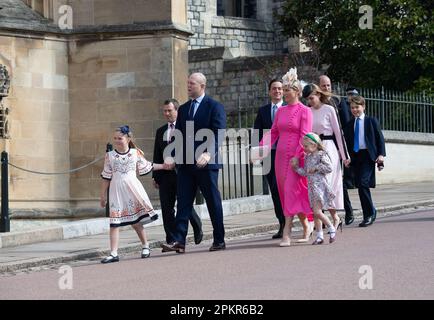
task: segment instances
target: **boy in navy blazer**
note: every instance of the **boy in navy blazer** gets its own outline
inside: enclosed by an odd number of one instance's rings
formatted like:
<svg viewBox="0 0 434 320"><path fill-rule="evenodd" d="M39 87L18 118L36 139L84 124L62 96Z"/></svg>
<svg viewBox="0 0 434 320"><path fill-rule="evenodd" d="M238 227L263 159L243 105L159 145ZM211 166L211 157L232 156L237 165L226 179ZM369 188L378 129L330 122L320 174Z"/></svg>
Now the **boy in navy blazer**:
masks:
<svg viewBox="0 0 434 320"><path fill-rule="evenodd" d="M351 97L350 101L351 111L354 117L348 124L344 131L347 144L351 159L351 166L354 171L356 187L358 190L363 212L363 220L358 227L366 227L370 225L375 221L377 212L373 204L371 195L370 188L375 188L375 166L376 162L380 171L383 167L386 154L384 138L378 121L376 118L365 115L365 100L361 95ZM346 160L345 165L349 165L350 161Z"/></svg>

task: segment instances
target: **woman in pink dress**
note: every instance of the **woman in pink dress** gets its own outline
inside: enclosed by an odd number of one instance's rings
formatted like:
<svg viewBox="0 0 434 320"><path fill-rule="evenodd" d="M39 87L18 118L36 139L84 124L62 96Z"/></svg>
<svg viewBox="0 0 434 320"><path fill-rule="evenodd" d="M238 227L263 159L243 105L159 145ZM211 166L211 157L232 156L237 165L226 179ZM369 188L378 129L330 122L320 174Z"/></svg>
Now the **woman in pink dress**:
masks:
<svg viewBox="0 0 434 320"><path fill-rule="evenodd" d="M309 84L304 90L303 95L307 98L309 106L312 108L313 120L312 131L319 135L327 152L331 158L332 168L332 172L328 176L329 183L335 195L332 206L328 209L333 219L334 228L342 227L342 222L335 210L344 210L343 189L343 184L341 162L349 159L349 155L347 149L340 124L339 124L337 112L332 106L328 104L331 96L330 92L323 92L316 84Z"/></svg>
<svg viewBox="0 0 434 320"><path fill-rule="evenodd" d="M296 68L289 71L283 78L283 91L287 105L279 108L276 114L271 131L265 134L260 144L265 146L266 153L274 143L278 140L276 155L275 166L278 189L285 219L285 224L283 232L283 237L280 246L290 246L290 234L293 218L297 214L303 226L304 232L304 238L308 239L312 231L306 218L308 214L312 219L312 211L310 207L308 196L307 182L306 178L299 175L291 168L290 160L296 156L302 163L304 158L303 147L301 143L303 136L312 130L312 114L309 108L298 101L301 93L301 86L297 79Z"/></svg>

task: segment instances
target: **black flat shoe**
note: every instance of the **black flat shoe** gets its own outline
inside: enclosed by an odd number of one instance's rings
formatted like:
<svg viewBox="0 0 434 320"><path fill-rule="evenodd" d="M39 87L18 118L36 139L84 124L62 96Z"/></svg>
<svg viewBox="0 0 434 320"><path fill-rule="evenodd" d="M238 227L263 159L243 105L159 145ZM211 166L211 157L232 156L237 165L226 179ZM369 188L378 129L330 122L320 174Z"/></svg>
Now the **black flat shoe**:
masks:
<svg viewBox="0 0 434 320"><path fill-rule="evenodd" d="M108 256L102 260L101 259L101 263L106 264L106 263L119 262L119 256L116 256L110 255Z"/></svg>

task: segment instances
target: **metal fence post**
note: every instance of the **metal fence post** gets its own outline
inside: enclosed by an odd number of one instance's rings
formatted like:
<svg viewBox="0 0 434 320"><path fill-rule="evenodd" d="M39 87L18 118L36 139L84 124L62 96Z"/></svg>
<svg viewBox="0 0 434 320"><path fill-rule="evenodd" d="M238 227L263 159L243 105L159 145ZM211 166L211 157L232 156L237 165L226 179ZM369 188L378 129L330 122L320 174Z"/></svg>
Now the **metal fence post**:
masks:
<svg viewBox="0 0 434 320"><path fill-rule="evenodd" d="M381 118L380 122L382 129L386 129L385 108L385 103L384 98L385 100L384 86L382 86L381 89ZM387 129L391 130L388 128L387 128Z"/></svg>
<svg viewBox="0 0 434 320"><path fill-rule="evenodd" d="M106 209L105 207L106 211L106 217L108 217L110 216L109 201L109 194L110 184L107 190L107 196ZM109 152L113 150L113 148L112 144L108 143L107 142L106 149L106 153Z"/></svg>
<svg viewBox="0 0 434 320"><path fill-rule="evenodd" d="M9 208L8 197L8 153L4 151L1 154L1 209L0 228L0 232L10 232Z"/></svg>

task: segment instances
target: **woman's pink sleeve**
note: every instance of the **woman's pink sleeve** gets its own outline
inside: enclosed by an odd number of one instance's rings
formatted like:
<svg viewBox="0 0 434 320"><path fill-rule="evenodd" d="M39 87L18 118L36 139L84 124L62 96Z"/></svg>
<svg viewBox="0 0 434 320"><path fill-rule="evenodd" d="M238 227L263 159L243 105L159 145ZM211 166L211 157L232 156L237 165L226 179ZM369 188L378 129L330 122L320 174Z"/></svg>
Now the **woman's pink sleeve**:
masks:
<svg viewBox="0 0 434 320"><path fill-rule="evenodd" d="M271 148L276 142L278 140L279 136L279 132L277 124L278 123L279 113L279 109L278 109L275 116L271 130L264 134L262 139L259 144L261 146L267 146Z"/></svg>

